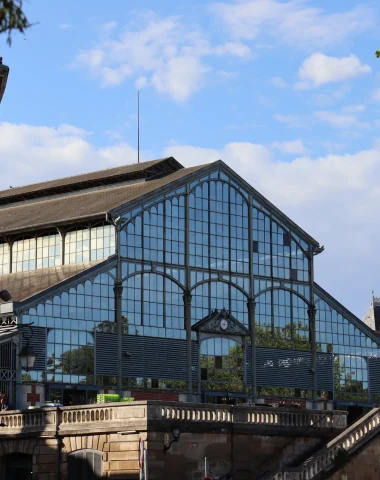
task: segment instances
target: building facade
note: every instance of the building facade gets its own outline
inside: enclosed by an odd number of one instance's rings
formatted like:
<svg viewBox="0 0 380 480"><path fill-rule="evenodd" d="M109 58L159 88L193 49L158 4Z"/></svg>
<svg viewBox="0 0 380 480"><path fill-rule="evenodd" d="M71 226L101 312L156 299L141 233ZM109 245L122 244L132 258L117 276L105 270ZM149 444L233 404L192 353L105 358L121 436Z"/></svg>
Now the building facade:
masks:
<svg viewBox="0 0 380 480"><path fill-rule="evenodd" d="M314 257L323 250L318 243L221 161L185 169L173 157L7 190L0 193L0 286L11 293L13 301L0 304L1 324L4 330L0 346L1 388L8 391L14 405L27 406L49 400L65 405L91 403L99 392L115 392L138 399L192 400L214 403L267 402L287 399L305 402L368 406L377 402L380 394L380 339L375 332L341 305L314 281ZM17 354L25 341L33 345L38 354L32 371L20 371ZM12 334L12 325L26 324L33 335L27 340Z"/></svg>

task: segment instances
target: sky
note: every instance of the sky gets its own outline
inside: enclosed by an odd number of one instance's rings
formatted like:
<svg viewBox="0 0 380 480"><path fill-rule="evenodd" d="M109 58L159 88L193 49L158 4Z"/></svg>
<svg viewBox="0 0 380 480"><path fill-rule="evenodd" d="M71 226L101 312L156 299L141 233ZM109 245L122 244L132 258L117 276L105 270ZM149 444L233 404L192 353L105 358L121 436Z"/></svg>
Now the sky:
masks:
<svg viewBox="0 0 380 480"><path fill-rule="evenodd" d="M11 70L0 110L0 189L136 162L137 158L137 90L140 94L141 159L146 160L172 155L186 167L221 159L326 248L315 260L315 280L361 319L364 315L374 292L380 297L380 223L377 217L380 195L380 62L373 53L380 47L380 5L375 1L366 3L350 0L224 0L218 1L150 0L64 0L29 0L24 7L32 27L25 35L14 34L10 48L4 36L0 37L0 55Z"/></svg>

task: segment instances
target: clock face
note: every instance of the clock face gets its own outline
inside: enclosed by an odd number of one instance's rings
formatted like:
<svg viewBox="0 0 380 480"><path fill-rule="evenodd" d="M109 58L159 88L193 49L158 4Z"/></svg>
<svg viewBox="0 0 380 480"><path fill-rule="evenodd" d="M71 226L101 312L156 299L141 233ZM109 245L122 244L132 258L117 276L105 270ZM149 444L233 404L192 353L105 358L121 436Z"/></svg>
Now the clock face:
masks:
<svg viewBox="0 0 380 480"><path fill-rule="evenodd" d="M226 330L228 327L228 321L226 319L222 319L220 322L220 327L222 330Z"/></svg>

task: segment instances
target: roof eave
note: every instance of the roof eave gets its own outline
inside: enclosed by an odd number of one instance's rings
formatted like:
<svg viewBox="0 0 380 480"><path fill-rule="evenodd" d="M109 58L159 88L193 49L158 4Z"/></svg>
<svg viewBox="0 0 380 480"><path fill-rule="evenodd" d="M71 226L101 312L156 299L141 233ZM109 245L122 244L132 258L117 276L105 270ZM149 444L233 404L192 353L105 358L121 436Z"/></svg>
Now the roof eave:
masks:
<svg viewBox="0 0 380 480"><path fill-rule="evenodd" d="M352 323L360 330L368 336L375 342L380 346L380 338L378 334L373 330L354 314L345 307L331 295L318 284L314 282L315 289L315 293L323 300L324 296L330 305L334 308L339 311Z"/></svg>
<svg viewBox="0 0 380 480"><path fill-rule="evenodd" d="M106 270L114 267L117 263L116 254L107 259L82 271L37 293L27 298L14 303L14 310L15 314L23 313L30 308L32 308L38 303L40 303L53 296L58 295L67 290L78 283L78 278L82 279L80 283L84 282L89 278L97 274L103 273Z"/></svg>

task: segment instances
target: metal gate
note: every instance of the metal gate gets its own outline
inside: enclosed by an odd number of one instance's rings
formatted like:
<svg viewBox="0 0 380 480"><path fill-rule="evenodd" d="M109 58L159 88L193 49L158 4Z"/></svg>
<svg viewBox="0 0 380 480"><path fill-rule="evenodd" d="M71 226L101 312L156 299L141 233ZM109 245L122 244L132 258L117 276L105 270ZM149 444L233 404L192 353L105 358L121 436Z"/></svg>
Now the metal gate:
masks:
<svg viewBox="0 0 380 480"><path fill-rule="evenodd" d="M9 400L9 404L11 408L15 408L16 392L16 350L17 348L15 344L11 339L0 344L0 391L5 393Z"/></svg>

